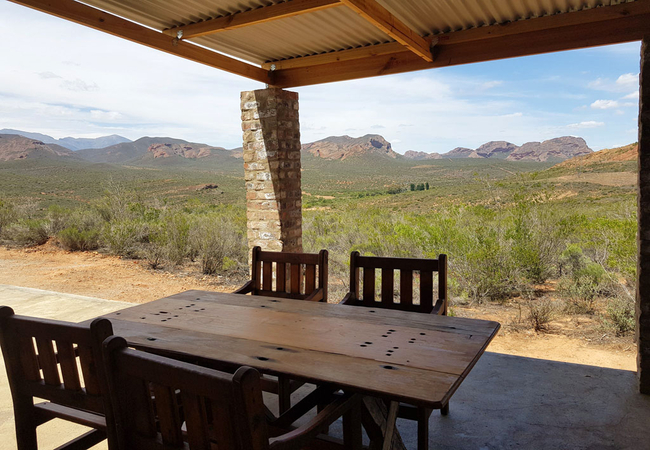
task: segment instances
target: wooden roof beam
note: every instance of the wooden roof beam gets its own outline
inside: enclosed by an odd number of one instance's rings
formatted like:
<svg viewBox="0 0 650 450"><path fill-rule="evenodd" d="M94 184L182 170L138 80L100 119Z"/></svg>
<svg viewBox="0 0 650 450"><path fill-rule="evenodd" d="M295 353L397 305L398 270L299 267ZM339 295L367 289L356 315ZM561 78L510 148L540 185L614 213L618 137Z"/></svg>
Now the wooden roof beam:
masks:
<svg viewBox="0 0 650 450"><path fill-rule="evenodd" d="M291 0L251 10L216 18L181 26L172 27L163 31L166 34L174 37L178 36L179 31L182 31L182 39L189 39L211 34L285 18L292 17L297 15L321 10L342 5L339 0Z"/></svg>
<svg viewBox="0 0 650 450"><path fill-rule="evenodd" d="M347 6L368 21L427 62L432 62L434 60L431 49L431 43L417 33L402 22L386 9L374 0L340 0Z"/></svg>
<svg viewBox="0 0 650 450"><path fill-rule="evenodd" d="M593 8L587 10L523 20L436 35L437 40L436 45L440 47L472 41L509 36L550 29L598 22L627 17L650 14L650 0L638 0L633 2L610 6ZM340 62L399 53L404 49L400 43L393 42L331 52L264 63L261 67L271 70L272 66L277 70L305 67ZM433 39L427 36L427 40Z"/></svg>
<svg viewBox="0 0 650 450"><path fill-rule="evenodd" d="M443 45L442 35L436 50L436 61L427 62L410 52L406 51L333 62L306 67L299 67L278 70L271 72L274 86L286 88L363 78L435 68L553 52L635 41L640 40L646 35L650 35L650 14L627 14L626 10L618 10L622 13L616 18L601 21L553 27L491 38L464 41L460 39L456 42ZM649 3L644 0L639 0L633 3ZM570 14L586 14L586 12L567 13ZM615 7L609 6L598 9L609 9ZM530 19L531 22L545 19ZM465 32L450 33L460 35Z"/></svg>
<svg viewBox="0 0 650 450"><path fill-rule="evenodd" d="M171 54L264 83L269 83L269 72L262 68L193 44L172 39L167 35L73 0L8 0L15 3L89 27L116 36Z"/></svg>

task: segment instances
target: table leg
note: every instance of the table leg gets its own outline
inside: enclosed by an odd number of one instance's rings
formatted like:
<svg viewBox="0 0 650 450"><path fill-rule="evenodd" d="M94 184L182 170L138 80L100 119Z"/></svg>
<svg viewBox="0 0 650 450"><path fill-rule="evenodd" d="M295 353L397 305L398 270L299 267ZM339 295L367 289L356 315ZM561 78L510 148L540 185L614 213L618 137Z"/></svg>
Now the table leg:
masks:
<svg viewBox="0 0 650 450"><path fill-rule="evenodd" d="M343 424L344 446L346 450L362 450L362 435L361 412L361 405L359 403L343 415Z"/></svg>
<svg viewBox="0 0 650 450"><path fill-rule="evenodd" d="M363 409L362 420L371 442L370 448L380 450L388 449L393 450L407 450L396 427L396 421L399 403L395 402L390 402L390 408L387 408L385 403L379 399L371 397L364 397L363 402Z"/></svg>

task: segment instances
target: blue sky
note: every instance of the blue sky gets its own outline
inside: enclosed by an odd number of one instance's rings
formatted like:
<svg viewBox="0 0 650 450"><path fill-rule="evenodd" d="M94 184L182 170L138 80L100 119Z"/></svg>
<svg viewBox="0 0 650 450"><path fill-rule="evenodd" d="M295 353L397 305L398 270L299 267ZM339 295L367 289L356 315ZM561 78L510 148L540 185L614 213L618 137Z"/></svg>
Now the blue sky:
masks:
<svg viewBox="0 0 650 450"><path fill-rule="evenodd" d="M582 136L594 150L628 144L637 141L639 42L620 45L460 66L413 73L299 88L302 142L309 142L333 135L359 136L370 133L382 134L400 154L408 150L444 152L460 146L474 148L489 140L506 140L519 145L565 135ZM40 132L57 137L94 137L116 133L134 139L143 136L169 136L231 148L240 146L239 92L264 87L259 83L184 60L1 0L0 5L0 27L6 37L0 68L0 127Z"/></svg>

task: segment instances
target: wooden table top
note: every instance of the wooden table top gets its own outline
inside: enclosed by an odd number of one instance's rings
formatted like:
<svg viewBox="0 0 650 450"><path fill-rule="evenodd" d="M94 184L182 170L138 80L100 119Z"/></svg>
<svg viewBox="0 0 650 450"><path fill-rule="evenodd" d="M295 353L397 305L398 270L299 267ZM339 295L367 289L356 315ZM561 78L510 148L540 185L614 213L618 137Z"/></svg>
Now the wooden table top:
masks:
<svg viewBox="0 0 650 450"><path fill-rule="evenodd" d="M104 316L112 321L115 334L123 336L130 344L141 348L177 352L213 360L254 367L265 373L289 375L293 378L319 383L329 383L362 393L436 408L446 402L470 371L501 326L497 322L304 301L192 290L129 308Z"/></svg>

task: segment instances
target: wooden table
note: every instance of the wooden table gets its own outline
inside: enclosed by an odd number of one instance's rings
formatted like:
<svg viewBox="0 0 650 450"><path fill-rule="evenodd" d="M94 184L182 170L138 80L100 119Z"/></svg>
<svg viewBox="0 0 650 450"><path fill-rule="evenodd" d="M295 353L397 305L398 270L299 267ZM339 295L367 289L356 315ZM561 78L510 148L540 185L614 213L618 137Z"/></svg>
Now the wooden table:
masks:
<svg viewBox="0 0 650 450"><path fill-rule="evenodd" d="M346 390L392 401L399 401L435 409L446 403L476 363L501 326L497 322L276 298L210 292L193 290L129 308L105 316L113 323L115 334L123 336L131 345L149 350L187 354L204 359L254 367L263 372L321 384L329 383Z"/></svg>

